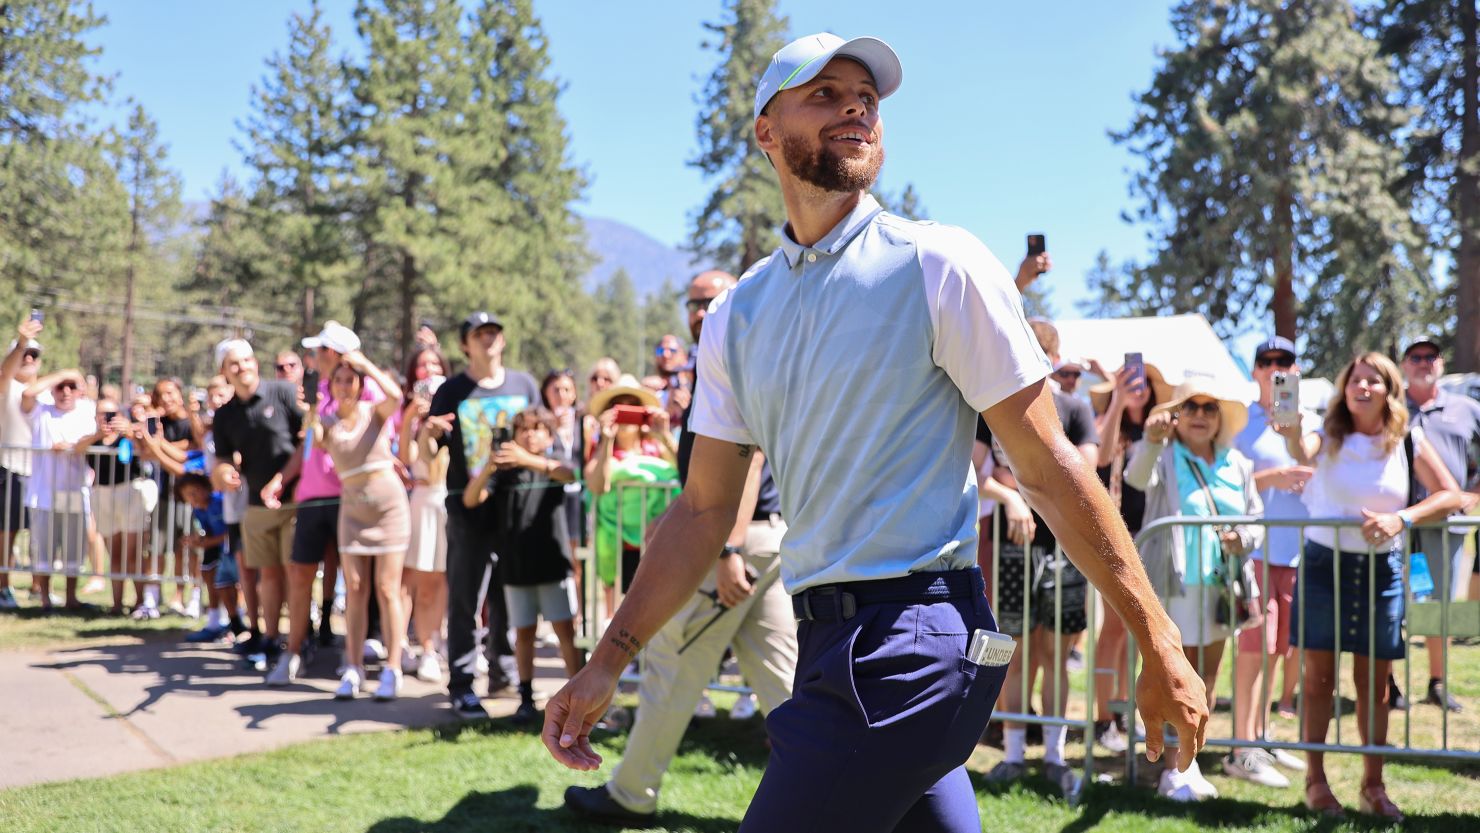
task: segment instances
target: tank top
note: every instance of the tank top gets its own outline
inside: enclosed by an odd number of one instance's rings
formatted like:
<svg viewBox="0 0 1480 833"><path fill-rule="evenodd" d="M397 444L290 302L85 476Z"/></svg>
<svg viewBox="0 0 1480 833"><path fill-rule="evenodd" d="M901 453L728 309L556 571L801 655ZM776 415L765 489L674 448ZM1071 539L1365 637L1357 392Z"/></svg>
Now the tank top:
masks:
<svg viewBox="0 0 1480 833"><path fill-rule="evenodd" d="M341 480L366 472L392 468L394 463L386 430L386 421L375 411L373 403L361 402L357 404L358 416L350 423L333 416L325 420L325 446L331 457L338 475Z"/></svg>

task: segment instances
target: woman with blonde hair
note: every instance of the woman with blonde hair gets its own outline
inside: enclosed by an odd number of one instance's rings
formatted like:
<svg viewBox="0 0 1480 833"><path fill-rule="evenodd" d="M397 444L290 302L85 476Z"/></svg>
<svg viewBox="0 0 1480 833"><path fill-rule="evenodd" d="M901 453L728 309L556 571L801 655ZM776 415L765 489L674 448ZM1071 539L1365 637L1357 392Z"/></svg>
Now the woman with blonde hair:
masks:
<svg viewBox="0 0 1480 833"><path fill-rule="evenodd" d="M1262 515L1263 505L1253 481L1252 463L1231 444L1247 422L1247 408L1241 401L1216 391L1210 380L1192 377L1175 388L1170 400L1153 408L1145 423L1143 439L1135 444L1124 473L1125 483L1145 492L1144 525L1165 517L1208 517L1234 515ZM1252 598L1232 600L1227 589L1233 577L1246 576L1245 587L1254 587L1246 556L1262 542L1263 530L1257 526L1216 526L1190 523L1151 537L1140 549L1147 573L1180 634L1184 653L1203 679L1212 710L1217 675L1226 643L1236 623L1235 603L1245 606L1253 620L1262 610ZM1195 762L1183 773L1170 766L1161 774L1160 793L1174 800L1193 801L1216 796L1218 791L1204 778Z"/></svg>
<svg viewBox="0 0 1480 833"><path fill-rule="evenodd" d="M1331 716L1339 652L1354 653L1358 732L1366 745L1386 745L1388 724L1387 681L1392 661L1404 657L1404 539L1411 525L1443 518L1464 506L1463 496L1439 457L1417 428L1410 432L1400 371L1387 356L1369 351L1353 358L1336 377L1336 392L1321 431L1302 435L1298 426L1277 426L1296 462L1316 468L1303 494L1312 518L1358 517L1361 526L1309 528L1296 588L1294 621L1304 624L1291 632L1292 645L1305 651L1303 741L1324 744ZM1404 817L1385 792L1382 755L1366 755L1358 809L1394 821ZM1332 817L1344 813L1328 784L1321 752L1308 752L1306 806ZM1429 496L1413 502L1413 482L1420 484Z"/></svg>

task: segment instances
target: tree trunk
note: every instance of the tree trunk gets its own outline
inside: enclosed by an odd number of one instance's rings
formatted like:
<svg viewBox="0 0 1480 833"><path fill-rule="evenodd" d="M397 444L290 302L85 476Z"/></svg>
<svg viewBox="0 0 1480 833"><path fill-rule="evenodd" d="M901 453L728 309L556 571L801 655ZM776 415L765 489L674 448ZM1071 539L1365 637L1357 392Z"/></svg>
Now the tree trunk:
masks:
<svg viewBox="0 0 1480 833"><path fill-rule="evenodd" d="M1480 68L1477 63L1480 53L1476 0L1461 0L1459 16L1463 41L1461 71L1462 103L1459 163L1456 169L1456 218L1459 235L1456 272L1457 310L1456 338L1452 369L1457 372L1472 372L1480 370L1480 111Z"/></svg>
<svg viewBox="0 0 1480 833"><path fill-rule="evenodd" d="M316 294L313 286L304 286L301 302L301 335L305 337L314 335L317 331L315 323L316 317Z"/></svg>
<svg viewBox="0 0 1480 833"><path fill-rule="evenodd" d="M1293 285L1293 254L1295 244L1293 206L1293 198L1287 187L1282 185L1277 192L1273 216L1275 226L1273 240L1274 287L1271 302L1276 334L1295 341L1297 327L1296 300Z"/></svg>
<svg viewBox="0 0 1480 833"><path fill-rule="evenodd" d="M136 269L140 245L139 212L136 200L131 213L131 224L130 239L127 249L127 262L125 274L125 299L122 344L120 391L124 401L118 404L123 408L132 397L132 376L134 360L134 343L135 337L134 326Z"/></svg>
<svg viewBox="0 0 1480 833"><path fill-rule="evenodd" d="M417 273L414 256L410 252L403 249L402 253L401 282L400 292L401 296L400 320L398 338L399 353L396 366L402 366L409 355L414 334L416 283Z"/></svg>

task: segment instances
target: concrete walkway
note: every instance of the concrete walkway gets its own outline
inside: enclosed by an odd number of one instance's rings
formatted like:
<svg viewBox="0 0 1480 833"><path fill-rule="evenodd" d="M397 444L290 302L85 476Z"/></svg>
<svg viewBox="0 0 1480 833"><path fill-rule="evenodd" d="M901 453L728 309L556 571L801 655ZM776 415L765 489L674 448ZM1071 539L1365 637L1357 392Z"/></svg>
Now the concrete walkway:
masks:
<svg viewBox="0 0 1480 833"><path fill-rule="evenodd" d="M290 687L270 688L224 645L206 647L170 642L0 653L0 788L104 775L266 750L340 734L428 726L457 719L450 712L444 687L406 676L400 699L386 703L374 702L368 694L350 703L333 700L338 649L321 650L304 677ZM536 697L543 700L563 683L564 671L553 651L541 651L536 674ZM513 713L518 695L507 690L483 703L496 718ZM373 667L367 674L373 683L379 670Z"/></svg>

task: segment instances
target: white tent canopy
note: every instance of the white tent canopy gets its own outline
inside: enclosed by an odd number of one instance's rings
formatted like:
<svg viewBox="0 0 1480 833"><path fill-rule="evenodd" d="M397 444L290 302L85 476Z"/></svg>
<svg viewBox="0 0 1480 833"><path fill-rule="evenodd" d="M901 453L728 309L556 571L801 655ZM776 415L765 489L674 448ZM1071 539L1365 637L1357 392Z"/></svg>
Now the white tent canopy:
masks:
<svg viewBox="0 0 1480 833"><path fill-rule="evenodd" d="M1095 359L1112 375L1122 366L1125 353L1140 352L1147 363L1156 365L1168 382L1174 385L1185 379L1188 373L1210 377L1235 389L1242 389L1248 378L1203 316L1195 314L1139 318L1054 320L1061 341L1060 354L1064 360Z"/></svg>

